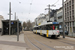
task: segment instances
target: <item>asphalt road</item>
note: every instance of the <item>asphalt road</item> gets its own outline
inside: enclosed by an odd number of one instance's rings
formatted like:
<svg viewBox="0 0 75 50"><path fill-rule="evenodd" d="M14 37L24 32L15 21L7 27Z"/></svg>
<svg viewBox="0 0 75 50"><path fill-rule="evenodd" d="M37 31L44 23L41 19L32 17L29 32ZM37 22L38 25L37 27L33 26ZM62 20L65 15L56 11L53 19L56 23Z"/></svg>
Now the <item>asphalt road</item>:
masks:
<svg viewBox="0 0 75 50"><path fill-rule="evenodd" d="M64 40L62 37L56 38L47 38L37 34L32 33L34 32L29 31L25 31L24 34L24 38L26 43L31 49L29 50L75 50L75 40L65 38Z"/></svg>

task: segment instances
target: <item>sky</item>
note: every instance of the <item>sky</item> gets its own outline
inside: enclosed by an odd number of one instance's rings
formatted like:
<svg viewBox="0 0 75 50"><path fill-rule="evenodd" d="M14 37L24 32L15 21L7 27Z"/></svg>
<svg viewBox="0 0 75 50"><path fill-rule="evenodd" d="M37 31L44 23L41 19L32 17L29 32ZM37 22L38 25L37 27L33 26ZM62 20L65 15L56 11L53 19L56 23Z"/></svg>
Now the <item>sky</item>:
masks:
<svg viewBox="0 0 75 50"><path fill-rule="evenodd" d="M11 10L12 12L10 13L14 14L11 16L11 19L14 20L15 16L14 18L15 14L14 16L15 12L16 12L16 15L18 19L23 22L26 21L26 23L29 19L31 22L34 22L35 18L39 16L39 14L44 13L44 14L48 13L48 10L45 10L45 8L48 8L49 3L51 5L55 4L57 6L55 7L51 6L51 9L60 9L58 8L62 7L62 0L1 0L0 3L0 16L1 14L4 18L5 19L9 19L9 14L8 16L9 12L9 2L11 2Z"/></svg>

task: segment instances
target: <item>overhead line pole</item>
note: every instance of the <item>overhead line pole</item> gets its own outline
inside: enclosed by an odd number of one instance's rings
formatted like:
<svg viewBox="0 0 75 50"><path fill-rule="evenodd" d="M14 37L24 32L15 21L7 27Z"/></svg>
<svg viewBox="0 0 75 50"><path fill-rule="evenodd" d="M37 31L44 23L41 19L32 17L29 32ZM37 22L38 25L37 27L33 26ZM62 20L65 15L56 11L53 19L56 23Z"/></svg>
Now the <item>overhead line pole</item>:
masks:
<svg viewBox="0 0 75 50"><path fill-rule="evenodd" d="M50 20L50 5L48 5L49 9L49 22Z"/></svg>
<svg viewBox="0 0 75 50"><path fill-rule="evenodd" d="M19 41L19 19L17 19L17 41Z"/></svg>
<svg viewBox="0 0 75 50"><path fill-rule="evenodd" d="M64 15L64 0L62 0L62 4L63 10L63 38L65 38L65 28L64 25L65 27Z"/></svg>
<svg viewBox="0 0 75 50"><path fill-rule="evenodd" d="M9 2L9 36L11 33L11 2Z"/></svg>
<svg viewBox="0 0 75 50"><path fill-rule="evenodd" d="M16 11L15 13L15 21L16 19Z"/></svg>

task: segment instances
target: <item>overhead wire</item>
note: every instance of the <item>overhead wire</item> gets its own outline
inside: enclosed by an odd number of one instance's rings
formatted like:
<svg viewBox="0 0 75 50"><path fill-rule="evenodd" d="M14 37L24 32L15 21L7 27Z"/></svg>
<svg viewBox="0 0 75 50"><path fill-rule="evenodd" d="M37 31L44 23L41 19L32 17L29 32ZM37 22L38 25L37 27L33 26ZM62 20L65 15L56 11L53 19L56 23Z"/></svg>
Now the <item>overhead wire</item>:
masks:
<svg viewBox="0 0 75 50"><path fill-rule="evenodd" d="M56 0L58 1L51 5L54 5L60 1L58 0Z"/></svg>

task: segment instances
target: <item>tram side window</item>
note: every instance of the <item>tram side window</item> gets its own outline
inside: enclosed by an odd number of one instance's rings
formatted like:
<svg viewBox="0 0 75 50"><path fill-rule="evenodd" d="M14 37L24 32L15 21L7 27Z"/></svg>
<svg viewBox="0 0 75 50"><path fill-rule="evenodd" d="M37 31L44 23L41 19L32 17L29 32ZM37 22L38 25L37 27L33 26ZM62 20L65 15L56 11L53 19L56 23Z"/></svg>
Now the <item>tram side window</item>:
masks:
<svg viewBox="0 0 75 50"><path fill-rule="evenodd" d="M44 25L44 30L46 30L46 25Z"/></svg>
<svg viewBox="0 0 75 50"><path fill-rule="evenodd" d="M40 25L39 30L41 30L41 26Z"/></svg>
<svg viewBox="0 0 75 50"><path fill-rule="evenodd" d="M39 29L37 26L37 31Z"/></svg>
<svg viewBox="0 0 75 50"><path fill-rule="evenodd" d="M55 25L57 24L53 25L53 30L58 30L59 29L59 25Z"/></svg>
<svg viewBox="0 0 75 50"><path fill-rule="evenodd" d="M53 30L55 30L55 26L53 24Z"/></svg>
<svg viewBox="0 0 75 50"><path fill-rule="evenodd" d="M36 30L39 30L39 27L36 27Z"/></svg>
<svg viewBox="0 0 75 50"><path fill-rule="evenodd" d="M38 28L39 27L35 27L34 30L37 30Z"/></svg>
<svg viewBox="0 0 75 50"><path fill-rule="evenodd" d="M46 29L48 30L52 30L52 25L46 25Z"/></svg>
<svg viewBox="0 0 75 50"><path fill-rule="evenodd" d="M35 31L35 28L34 29Z"/></svg>
<svg viewBox="0 0 75 50"><path fill-rule="evenodd" d="M44 30L44 26L40 26L40 30Z"/></svg>
<svg viewBox="0 0 75 50"><path fill-rule="evenodd" d="M42 26L42 30L45 30L45 26Z"/></svg>
<svg viewBox="0 0 75 50"><path fill-rule="evenodd" d="M49 30L58 30L59 29L59 25L54 24L56 25L51 24L53 25L49 24L51 25L46 25L46 29Z"/></svg>
<svg viewBox="0 0 75 50"><path fill-rule="evenodd" d="M44 30L44 28L45 27L41 26L41 29Z"/></svg>
<svg viewBox="0 0 75 50"><path fill-rule="evenodd" d="M36 26L35 29L36 31Z"/></svg>
<svg viewBox="0 0 75 50"><path fill-rule="evenodd" d="M38 30L40 30L40 27L38 27Z"/></svg>

